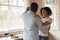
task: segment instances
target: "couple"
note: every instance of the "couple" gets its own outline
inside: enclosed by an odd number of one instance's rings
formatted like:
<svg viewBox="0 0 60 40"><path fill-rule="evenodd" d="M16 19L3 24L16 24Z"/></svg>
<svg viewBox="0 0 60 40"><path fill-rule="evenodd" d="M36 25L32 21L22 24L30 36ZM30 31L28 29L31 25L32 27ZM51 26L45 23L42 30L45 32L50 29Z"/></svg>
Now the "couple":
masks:
<svg viewBox="0 0 60 40"><path fill-rule="evenodd" d="M50 19L48 19L49 15L51 15L51 13L48 14L48 15L45 14L45 15L43 13L45 13L44 11L48 12L45 9L45 8L43 8L41 9L41 15L44 15L42 17L38 16L36 13L38 9L38 4L37 3L31 3L30 7L29 7L30 9L27 9L27 11L25 12L22 17L23 17L23 20L24 20L24 31L23 31L23 40L40 40L41 39L41 40L43 40L42 38L45 38L45 37L43 37L43 35L41 35L39 36L39 30L40 30L40 32L42 32L42 33L47 33L48 32L48 28L45 27L44 26L50 26L51 20ZM48 40L48 36L46 36L46 39ZM47 21L47 20L50 20L50 21ZM46 16L47 18L45 18ZM46 24L48 24L48 25L46 25ZM44 20L47 19L47 20ZM44 21L47 21L47 22ZM41 21L41 20L43 20ZM47 23L45 24L45 23ZM43 26L43 25L45 25ZM44 9L44 10L43 10ZM29 11L28 10L29 10ZM48 16L48 17L47 16ZM44 19L43 19L44 18ZM39 38L40 38L40 39Z"/></svg>

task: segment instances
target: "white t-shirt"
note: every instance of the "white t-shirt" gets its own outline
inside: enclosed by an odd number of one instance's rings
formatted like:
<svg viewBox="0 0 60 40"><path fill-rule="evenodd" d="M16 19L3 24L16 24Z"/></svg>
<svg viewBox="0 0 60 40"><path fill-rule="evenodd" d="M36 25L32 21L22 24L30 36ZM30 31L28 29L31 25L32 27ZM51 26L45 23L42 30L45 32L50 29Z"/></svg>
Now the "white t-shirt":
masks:
<svg viewBox="0 0 60 40"><path fill-rule="evenodd" d="M51 24L47 25L43 25L43 26L47 31L48 32L44 33L41 31L39 31L39 35L42 36L46 36L44 37L48 36L49 29L51 26ZM47 21L50 23L52 23L52 19L50 18L41 18L42 23L45 23Z"/></svg>

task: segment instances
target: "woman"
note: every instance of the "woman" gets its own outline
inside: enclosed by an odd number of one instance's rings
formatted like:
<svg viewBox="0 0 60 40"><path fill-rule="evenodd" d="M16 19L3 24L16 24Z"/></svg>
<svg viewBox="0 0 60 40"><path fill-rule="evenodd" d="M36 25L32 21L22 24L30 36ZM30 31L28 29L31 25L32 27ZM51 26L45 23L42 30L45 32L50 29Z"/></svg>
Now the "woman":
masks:
<svg viewBox="0 0 60 40"><path fill-rule="evenodd" d="M43 7L43 9L42 7L40 11L41 13L41 21L43 26L47 31L45 33L41 31L39 31L39 40L48 40L48 36L49 30L51 26L52 21L52 17L51 19L50 17L52 13L51 9L48 7ZM43 30L44 30L44 29L43 28Z"/></svg>

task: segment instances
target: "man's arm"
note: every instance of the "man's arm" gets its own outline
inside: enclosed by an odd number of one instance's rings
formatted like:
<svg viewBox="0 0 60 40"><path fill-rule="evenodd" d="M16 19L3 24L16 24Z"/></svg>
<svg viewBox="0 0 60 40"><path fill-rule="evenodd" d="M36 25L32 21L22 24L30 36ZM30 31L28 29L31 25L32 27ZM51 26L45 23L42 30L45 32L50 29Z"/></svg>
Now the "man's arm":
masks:
<svg viewBox="0 0 60 40"><path fill-rule="evenodd" d="M26 10L21 16L21 17L25 15L25 13L27 13L28 10L29 12L29 7L27 7Z"/></svg>

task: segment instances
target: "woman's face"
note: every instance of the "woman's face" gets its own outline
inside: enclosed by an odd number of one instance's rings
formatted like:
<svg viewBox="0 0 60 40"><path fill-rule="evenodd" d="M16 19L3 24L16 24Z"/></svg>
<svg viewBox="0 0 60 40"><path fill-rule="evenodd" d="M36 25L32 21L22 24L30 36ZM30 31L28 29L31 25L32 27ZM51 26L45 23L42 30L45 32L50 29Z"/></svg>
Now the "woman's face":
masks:
<svg viewBox="0 0 60 40"><path fill-rule="evenodd" d="M48 16L48 14L47 10L43 9L42 12L42 16L44 17Z"/></svg>

